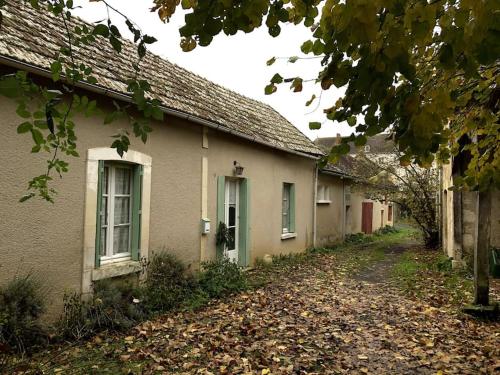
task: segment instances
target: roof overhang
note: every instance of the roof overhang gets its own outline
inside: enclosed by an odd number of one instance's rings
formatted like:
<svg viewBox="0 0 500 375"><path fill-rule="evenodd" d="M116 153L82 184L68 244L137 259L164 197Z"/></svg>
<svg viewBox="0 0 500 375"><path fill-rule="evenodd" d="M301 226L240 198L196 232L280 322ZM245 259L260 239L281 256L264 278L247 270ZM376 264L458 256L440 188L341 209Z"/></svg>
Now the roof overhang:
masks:
<svg viewBox="0 0 500 375"><path fill-rule="evenodd" d="M230 129L218 123L196 116L164 106L159 106L163 113L208 127L243 139L282 151L288 153L315 160L319 160L322 156L293 150L261 140L235 130ZM0 62L10 67L17 68L48 78L52 77L51 72L47 69L42 68L32 64L17 60L7 56L0 55ZM132 104L132 98L128 95L93 84L86 82L80 81L75 84L76 87Z"/></svg>

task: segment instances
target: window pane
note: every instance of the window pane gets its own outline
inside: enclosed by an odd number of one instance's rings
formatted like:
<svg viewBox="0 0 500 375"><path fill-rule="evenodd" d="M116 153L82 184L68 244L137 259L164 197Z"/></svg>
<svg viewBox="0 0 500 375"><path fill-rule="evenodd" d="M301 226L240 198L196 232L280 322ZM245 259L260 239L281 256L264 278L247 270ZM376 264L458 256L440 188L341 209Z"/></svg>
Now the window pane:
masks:
<svg viewBox="0 0 500 375"><path fill-rule="evenodd" d="M102 197L102 208L101 206L102 214L102 223L103 225L107 225L108 223L108 198L106 197Z"/></svg>
<svg viewBox="0 0 500 375"><path fill-rule="evenodd" d="M232 204L236 204L236 181L230 181L229 184L229 203Z"/></svg>
<svg viewBox="0 0 500 375"><path fill-rule="evenodd" d="M285 211L282 216L282 228L284 229L288 229L288 215Z"/></svg>
<svg viewBox="0 0 500 375"><path fill-rule="evenodd" d="M101 230L101 237L99 253L102 256L106 255L106 249L107 229L106 227L102 227Z"/></svg>
<svg viewBox="0 0 500 375"><path fill-rule="evenodd" d="M116 197L114 201L115 201L114 212L114 225L122 224L126 224L130 222L130 197Z"/></svg>
<svg viewBox="0 0 500 375"><path fill-rule="evenodd" d="M114 227L113 249L113 253L115 254L129 252L129 226L124 226L120 227Z"/></svg>
<svg viewBox="0 0 500 375"><path fill-rule="evenodd" d="M236 214L236 206L232 204L232 205L229 206L228 225L229 226L235 226Z"/></svg>
<svg viewBox="0 0 500 375"><path fill-rule="evenodd" d="M104 170L103 178L104 178L103 184L103 188L102 193L104 194L108 194L109 178L109 167L105 167Z"/></svg>
<svg viewBox="0 0 500 375"><path fill-rule="evenodd" d="M235 240L236 242L235 234L236 232L234 226L233 228L229 228L230 240L228 244L228 250L232 250L235 249Z"/></svg>
<svg viewBox="0 0 500 375"><path fill-rule="evenodd" d="M124 168L116 168L115 171L115 193L118 194L130 194L130 181L131 183L130 174L131 173L130 169Z"/></svg>

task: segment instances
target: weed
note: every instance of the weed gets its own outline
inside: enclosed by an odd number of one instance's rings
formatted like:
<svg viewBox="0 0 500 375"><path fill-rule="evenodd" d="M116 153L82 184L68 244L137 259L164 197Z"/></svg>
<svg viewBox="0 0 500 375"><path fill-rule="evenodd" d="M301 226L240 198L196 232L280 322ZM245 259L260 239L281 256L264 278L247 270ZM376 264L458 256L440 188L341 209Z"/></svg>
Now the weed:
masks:
<svg viewBox="0 0 500 375"><path fill-rule="evenodd" d="M34 346L44 343L46 339L46 335L39 322L39 318L45 309L44 299L40 281L31 274L21 277L16 277L0 290L0 345L5 347L5 349L23 353L30 350Z"/></svg>
<svg viewBox="0 0 500 375"><path fill-rule="evenodd" d="M211 261L205 262L202 265L203 270L199 276L199 284L202 290L211 298L219 298L224 297L233 293L245 290L248 286L247 280L240 267L235 263L225 257Z"/></svg>
<svg viewBox="0 0 500 375"><path fill-rule="evenodd" d="M182 262L172 255L165 252L160 252L155 254L147 265L147 278L144 287L145 303L148 310L154 312L164 312L180 306L191 294L195 293L198 287L196 278L190 273Z"/></svg>

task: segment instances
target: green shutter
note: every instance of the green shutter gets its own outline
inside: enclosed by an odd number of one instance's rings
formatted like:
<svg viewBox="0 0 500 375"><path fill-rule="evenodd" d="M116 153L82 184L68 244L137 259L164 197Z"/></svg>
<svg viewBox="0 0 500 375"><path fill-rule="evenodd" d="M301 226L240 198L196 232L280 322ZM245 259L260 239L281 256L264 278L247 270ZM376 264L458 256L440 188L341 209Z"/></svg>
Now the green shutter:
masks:
<svg viewBox="0 0 500 375"><path fill-rule="evenodd" d="M136 165L133 171L133 184L132 191L133 195L132 200L132 225L131 248L131 256L132 260L138 261L140 258L141 225L141 219L142 193L142 189L143 165Z"/></svg>
<svg viewBox="0 0 500 375"><path fill-rule="evenodd" d="M290 198L289 207L290 205L289 212L289 232L294 233L295 233L296 229L295 222L295 184L291 184L289 185L290 191Z"/></svg>
<svg viewBox="0 0 500 375"><path fill-rule="evenodd" d="M239 229L238 250L239 248L238 257L238 262L240 266L245 267L249 265L250 258L249 256L250 246L249 242L250 238L249 234L250 212L250 184L249 179L246 178L241 180L239 191Z"/></svg>
<svg viewBox="0 0 500 375"><path fill-rule="evenodd" d="M217 217L216 230L219 230L219 222L224 222L225 218L224 206L225 198L225 176L218 176L217 183ZM217 257L223 257L223 250L224 250L222 245L217 245L216 252Z"/></svg>
<svg viewBox="0 0 500 375"><path fill-rule="evenodd" d="M102 245L101 240L102 218L103 218L102 205L102 193L104 181L104 161L100 160L98 163L98 171L97 194L96 219L96 227L95 250L95 266L97 269L100 265L100 250Z"/></svg>

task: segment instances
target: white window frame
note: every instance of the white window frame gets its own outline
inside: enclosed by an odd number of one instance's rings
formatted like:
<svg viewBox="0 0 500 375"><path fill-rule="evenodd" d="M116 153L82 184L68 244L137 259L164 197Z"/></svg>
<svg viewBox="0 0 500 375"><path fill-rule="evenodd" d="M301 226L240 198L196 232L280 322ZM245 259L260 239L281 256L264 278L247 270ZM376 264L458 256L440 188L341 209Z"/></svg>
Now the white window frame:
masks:
<svg viewBox="0 0 500 375"><path fill-rule="evenodd" d="M109 263L131 259L131 246L132 222L133 188L133 167L124 163L105 163L104 168L108 168L107 183L108 191L101 194L107 198L107 213L108 223L101 226L106 228L106 247L104 250L106 255L101 255L101 266ZM129 197L129 220L128 224L114 225L114 210L115 206L114 202L116 197ZM113 254L114 238L114 230L116 226L124 226L127 225L129 229L128 242L128 252ZM130 170L129 185L130 187L129 194L115 194L116 169L118 168Z"/></svg>
<svg viewBox="0 0 500 375"><path fill-rule="evenodd" d="M112 161L129 163L142 165L143 169L142 182L141 209L141 233L140 240L141 258L147 259L149 254L150 203L151 199L151 181L152 159L149 155L129 149L121 158L117 153L116 149L101 147L87 150L86 171L85 206L84 216L83 263L81 292L87 294L92 292L92 281L136 272L141 270L140 262L124 259L119 262L112 262L95 269L96 243L97 193L98 189L99 161L111 162Z"/></svg>
<svg viewBox="0 0 500 375"><path fill-rule="evenodd" d="M330 194L330 189L328 185L318 185L317 198L317 203L320 204L329 204L331 203Z"/></svg>
<svg viewBox="0 0 500 375"><path fill-rule="evenodd" d="M290 230L290 204L291 188L291 184L289 183L283 183L282 192L282 234L286 234L290 233L289 228ZM283 203L287 201L287 208L286 213L283 209ZM284 220L283 220L286 215L286 226L283 225Z"/></svg>

